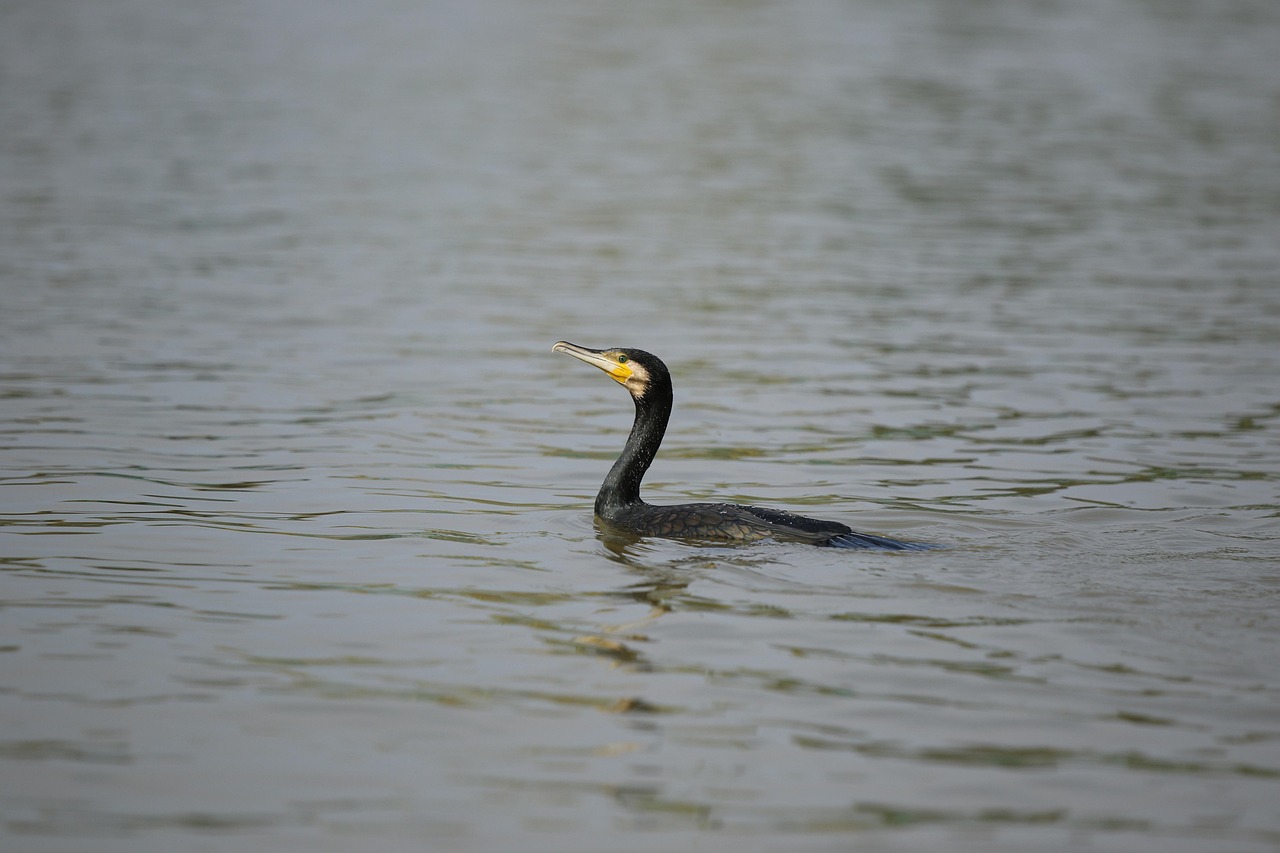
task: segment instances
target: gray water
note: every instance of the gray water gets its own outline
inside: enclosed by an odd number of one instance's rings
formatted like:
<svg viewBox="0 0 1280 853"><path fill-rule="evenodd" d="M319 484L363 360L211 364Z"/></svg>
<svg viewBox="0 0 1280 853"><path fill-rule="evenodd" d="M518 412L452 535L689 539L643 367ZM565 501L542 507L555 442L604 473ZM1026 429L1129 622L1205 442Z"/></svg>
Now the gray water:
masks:
<svg viewBox="0 0 1280 853"><path fill-rule="evenodd" d="M25 851L326 850L1266 851L1280 848L1280 95L1280 8L1270 2L593 2L64 0L0 6L0 559L0 848ZM588 346L632 345L660 353L675 374L677 411L645 493L654 503L714 498L766 504L946 547L923 554L854 553L771 543L737 549L607 539L592 527L590 503L631 422L627 395L598 371L549 350L561 337Z"/></svg>

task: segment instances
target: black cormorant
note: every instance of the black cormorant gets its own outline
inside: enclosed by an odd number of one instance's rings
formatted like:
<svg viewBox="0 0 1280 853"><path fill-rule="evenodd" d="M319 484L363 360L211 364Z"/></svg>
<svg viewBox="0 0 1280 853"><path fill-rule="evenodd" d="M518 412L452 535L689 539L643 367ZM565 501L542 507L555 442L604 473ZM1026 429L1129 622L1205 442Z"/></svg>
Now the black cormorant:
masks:
<svg viewBox="0 0 1280 853"><path fill-rule="evenodd" d="M809 518L769 508L721 503L698 503L663 506L648 505L640 498L640 484L663 439L672 406L672 386L669 372L662 360L645 351L628 348L590 349L560 340L553 347L553 351L566 353L604 371L629 391L635 403L635 419L626 445L604 480L595 502L595 515L608 526L639 535L717 543L741 543L769 539L852 549L925 550L933 546L855 532L842 523Z"/></svg>

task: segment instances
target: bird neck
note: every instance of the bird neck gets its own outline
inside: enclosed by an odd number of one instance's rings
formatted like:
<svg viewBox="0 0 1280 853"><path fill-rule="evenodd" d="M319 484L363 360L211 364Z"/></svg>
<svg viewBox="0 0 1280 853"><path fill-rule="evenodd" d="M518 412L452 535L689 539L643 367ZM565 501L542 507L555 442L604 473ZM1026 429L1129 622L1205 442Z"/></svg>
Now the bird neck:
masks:
<svg viewBox="0 0 1280 853"><path fill-rule="evenodd" d="M643 504L640 495L641 481L654 459L666 430L672 406L671 388L652 387L641 397L635 398L635 419L625 447L606 477L595 501L595 514L608 519L614 510Z"/></svg>

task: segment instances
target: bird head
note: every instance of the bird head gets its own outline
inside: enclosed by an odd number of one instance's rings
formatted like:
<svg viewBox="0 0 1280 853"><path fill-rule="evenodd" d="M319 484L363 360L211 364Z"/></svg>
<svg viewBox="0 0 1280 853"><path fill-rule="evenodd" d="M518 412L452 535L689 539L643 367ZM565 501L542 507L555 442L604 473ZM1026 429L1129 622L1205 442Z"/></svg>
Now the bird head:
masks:
<svg viewBox="0 0 1280 853"><path fill-rule="evenodd" d="M591 349L560 340L551 348L556 352L563 352L600 369L628 390L635 399L641 400L651 388L660 384L670 387L669 373L663 362L655 356L642 350L626 348Z"/></svg>

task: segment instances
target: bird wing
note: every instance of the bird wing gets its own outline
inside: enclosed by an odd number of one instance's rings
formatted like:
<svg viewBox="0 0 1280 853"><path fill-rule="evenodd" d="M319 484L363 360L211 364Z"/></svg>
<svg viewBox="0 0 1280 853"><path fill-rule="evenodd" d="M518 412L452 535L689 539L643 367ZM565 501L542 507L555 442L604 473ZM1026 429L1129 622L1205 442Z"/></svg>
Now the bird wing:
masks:
<svg viewBox="0 0 1280 853"><path fill-rule="evenodd" d="M853 531L842 523L797 515L773 508L720 503L699 503L667 506L645 505L641 517L628 519L628 524L643 535L711 543L744 543L770 539L850 549L901 550L925 550L934 546L918 543L911 543Z"/></svg>
<svg viewBox="0 0 1280 853"><path fill-rule="evenodd" d="M644 513L643 526L645 535L716 542L749 542L769 538L820 544L839 534L850 532L848 527L839 523L822 521L767 508L721 503L700 503L670 506L647 506Z"/></svg>
<svg viewBox="0 0 1280 853"><path fill-rule="evenodd" d="M867 550L904 550L908 551L931 550L934 546L923 543L906 542L876 535L858 532L841 523L806 517L768 508L749 506L743 508L775 524L783 526L786 532L777 535L796 541L812 542L837 548Z"/></svg>

